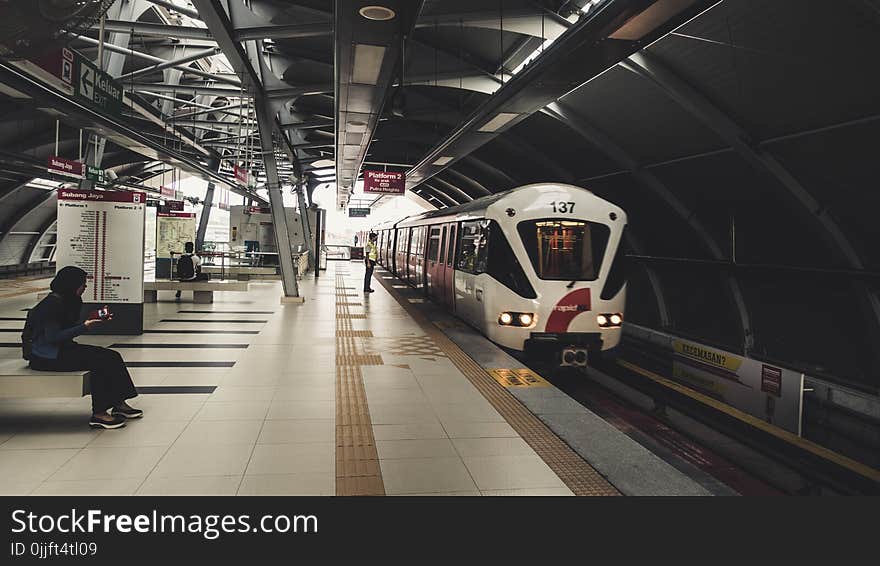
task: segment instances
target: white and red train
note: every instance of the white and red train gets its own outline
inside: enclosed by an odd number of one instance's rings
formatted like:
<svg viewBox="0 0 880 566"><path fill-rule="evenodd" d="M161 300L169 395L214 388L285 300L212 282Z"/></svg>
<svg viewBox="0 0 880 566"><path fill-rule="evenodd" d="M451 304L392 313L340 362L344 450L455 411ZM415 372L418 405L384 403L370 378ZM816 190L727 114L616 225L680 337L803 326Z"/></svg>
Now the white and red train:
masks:
<svg viewBox="0 0 880 566"><path fill-rule="evenodd" d="M619 342L625 302L625 277L620 244L627 220L623 210L584 189L569 185L547 183L529 185L474 200L462 205L432 211L374 227L378 237L379 263L408 284L423 290L427 296L501 346L531 354L538 349L543 360L552 355L561 365L585 365L591 356L615 347Z"/></svg>

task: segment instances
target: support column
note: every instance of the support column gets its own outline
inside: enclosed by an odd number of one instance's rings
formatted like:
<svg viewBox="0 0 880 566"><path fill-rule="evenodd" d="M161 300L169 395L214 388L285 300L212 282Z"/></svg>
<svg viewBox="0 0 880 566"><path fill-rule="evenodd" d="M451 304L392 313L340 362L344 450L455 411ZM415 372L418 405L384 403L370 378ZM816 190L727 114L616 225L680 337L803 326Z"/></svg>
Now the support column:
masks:
<svg viewBox="0 0 880 566"><path fill-rule="evenodd" d="M296 267L293 263L287 219L285 214L280 180L278 174L273 141L274 112L272 112L269 101L263 96L257 96L255 100L255 112L258 123L263 162L266 175L266 187L268 192L275 234L284 293L283 302L287 299L300 298L296 278Z"/></svg>
<svg viewBox="0 0 880 566"><path fill-rule="evenodd" d="M303 236L309 256L308 260L310 268L316 265L314 242L312 238L312 233L309 216L309 210L306 205L305 194L305 190L302 183L298 183L297 190L298 203L301 215L301 219L303 230Z"/></svg>
<svg viewBox="0 0 880 566"><path fill-rule="evenodd" d="M212 180L208 182L196 236L195 249L200 251L204 244L206 232L213 204L213 200L215 189L215 185ZM220 163L219 158L212 158L207 164L210 169L215 172L219 171Z"/></svg>

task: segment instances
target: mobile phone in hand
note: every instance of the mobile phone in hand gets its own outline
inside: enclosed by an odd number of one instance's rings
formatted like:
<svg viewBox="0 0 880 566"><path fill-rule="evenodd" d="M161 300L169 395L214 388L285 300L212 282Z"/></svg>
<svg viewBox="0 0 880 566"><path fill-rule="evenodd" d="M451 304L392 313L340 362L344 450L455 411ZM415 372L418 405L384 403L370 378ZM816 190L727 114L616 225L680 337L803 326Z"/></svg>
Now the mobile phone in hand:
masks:
<svg viewBox="0 0 880 566"><path fill-rule="evenodd" d="M104 305L104 307L97 310L97 317L102 320L107 320L110 316L110 312L108 307Z"/></svg>

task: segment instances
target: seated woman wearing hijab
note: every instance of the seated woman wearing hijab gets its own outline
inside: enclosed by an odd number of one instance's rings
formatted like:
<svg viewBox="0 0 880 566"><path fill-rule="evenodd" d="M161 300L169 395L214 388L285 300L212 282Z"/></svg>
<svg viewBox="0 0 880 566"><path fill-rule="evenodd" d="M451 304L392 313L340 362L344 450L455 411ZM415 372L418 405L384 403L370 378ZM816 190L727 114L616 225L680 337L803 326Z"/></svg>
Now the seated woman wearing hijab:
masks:
<svg viewBox="0 0 880 566"><path fill-rule="evenodd" d="M89 370L93 413L89 423L90 427L111 429L124 427L126 419L143 417L143 412L128 405L125 401L138 395L120 353L106 348L76 343L73 339L104 320L93 318L80 322L80 312L83 304L81 297L86 287L87 272L77 267L67 265L57 273L50 286L52 292L31 310L27 320L32 332L31 352L28 358L32 369L43 371L68 371Z"/></svg>

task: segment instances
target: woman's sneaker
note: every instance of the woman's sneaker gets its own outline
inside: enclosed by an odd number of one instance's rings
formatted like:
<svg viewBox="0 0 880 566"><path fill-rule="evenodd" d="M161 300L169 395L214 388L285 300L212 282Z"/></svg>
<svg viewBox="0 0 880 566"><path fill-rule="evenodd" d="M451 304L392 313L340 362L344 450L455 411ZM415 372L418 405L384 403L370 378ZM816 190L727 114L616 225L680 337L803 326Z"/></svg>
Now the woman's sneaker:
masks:
<svg viewBox="0 0 880 566"><path fill-rule="evenodd" d="M143 411L132 407L126 404L122 408L114 407L112 411L112 415L119 415L127 419L139 418L143 416Z"/></svg>
<svg viewBox="0 0 880 566"><path fill-rule="evenodd" d="M115 429L124 427L126 419L122 416L112 415L110 420L101 419L93 415L89 422L89 426L93 428Z"/></svg>

